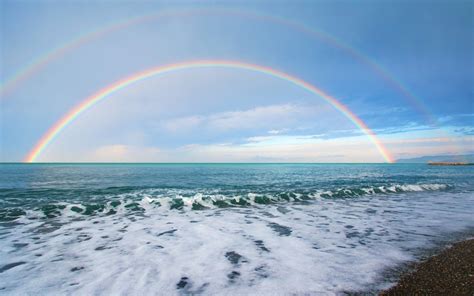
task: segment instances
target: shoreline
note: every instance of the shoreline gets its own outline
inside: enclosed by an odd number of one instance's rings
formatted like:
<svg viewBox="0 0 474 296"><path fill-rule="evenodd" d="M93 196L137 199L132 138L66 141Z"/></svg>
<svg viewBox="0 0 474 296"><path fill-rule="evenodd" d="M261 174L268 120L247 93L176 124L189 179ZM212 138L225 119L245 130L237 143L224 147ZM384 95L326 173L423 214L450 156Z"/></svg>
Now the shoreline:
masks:
<svg viewBox="0 0 474 296"><path fill-rule="evenodd" d="M470 237L447 246L434 254L417 262L408 263L409 268L400 273L400 277L395 285L387 289L380 292L379 295L397 295L418 294L441 295L474 295L474 238Z"/></svg>

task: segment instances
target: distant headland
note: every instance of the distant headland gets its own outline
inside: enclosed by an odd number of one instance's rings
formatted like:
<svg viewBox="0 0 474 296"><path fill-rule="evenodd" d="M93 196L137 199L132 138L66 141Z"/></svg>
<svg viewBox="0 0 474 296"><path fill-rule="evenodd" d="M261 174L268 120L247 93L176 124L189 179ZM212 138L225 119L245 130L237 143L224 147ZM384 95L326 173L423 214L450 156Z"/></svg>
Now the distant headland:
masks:
<svg viewBox="0 0 474 296"><path fill-rule="evenodd" d="M465 165L470 165L474 164L474 152L473 154L455 155L435 155L418 157L414 158L399 159L395 162L400 163L423 163L431 165L442 165L446 166Z"/></svg>
<svg viewBox="0 0 474 296"><path fill-rule="evenodd" d="M459 166L470 165L474 165L474 163L464 162L428 162L428 165L439 166Z"/></svg>

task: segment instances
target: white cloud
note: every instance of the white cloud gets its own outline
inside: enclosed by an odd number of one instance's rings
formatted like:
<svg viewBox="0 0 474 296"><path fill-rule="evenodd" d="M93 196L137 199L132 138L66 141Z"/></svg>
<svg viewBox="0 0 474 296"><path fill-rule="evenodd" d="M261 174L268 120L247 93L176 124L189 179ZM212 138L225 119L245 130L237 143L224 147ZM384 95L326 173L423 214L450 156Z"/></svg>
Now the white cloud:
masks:
<svg viewBox="0 0 474 296"><path fill-rule="evenodd" d="M318 106L318 108L309 105L289 104L281 104L279 105L260 106L250 109L225 112L220 112L209 115L195 115L191 116L174 118L164 122L162 127L171 132L187 132L199 129L202 131L203 128L209 131L224 132L232 130L261 129L270 129L269 134L279 134L288 130L287 125L294 125L304 119L324 111L325 107Z"/></svg>
<svg viewBox="0 0 474 296"><path fill-rule="evenodd" d="M224 112L213 115L209 119L209 125L214 128L221 130L238 129L242 128L244 129L269 126L274 125L280 125L282 121L287 122L295 121L297 116L304 116L313 110L306 106L300 106L292 104L285 104L283 105L275 105L259 107L243 111Z"/></svg>
<svg viewBox="0 0 474 296"><path fill-rule="evenodd" d="M289 129L285 128L284 129L280 129L276 130L278 129L269 130L268 133L274 135L276 135L284 133L289 131Z"/></svg>
<svg viewBox="0 0 474 296"><path fill-rule="evenodd" d="M291 142L283 143L275 144L275 138L272 138L267 141L262 137L258 143L249 143L237 145L191 145L179 150L183 151L186 156L187 161L198 161L203 160L213 162L266 162L270 161L279 162L377 162L384 161L373 145L363 138L355 139L319 140L313 139L304 143Z"/></svg>
<svg viewBox="0 0 474 296"><path fill-rule="evenodd" d="M386 139L384 142L390 151L394 153L395 158L406 158L430 155L439 155L443 154L458 155L473 153L474 151L474 136L468 136L464 137L424 137L400 139Z"/></svg>
<svg viewBox="0 0 474 296"><path fill-rule="evenodd" d="M318 138L311 135L300 135L296 136L282 135L267 135L248 138L246 142L239 144L226 143L190 144L173 149L162 149L153 146L116 144L110 145L102 145L95 148L80 148L76 150L66 149L50 149L40 161L81 161L114 162L380 162L384 160L374 145L364 136L355 136L331 139ZM474 136L454 138L430 137L416 137L414 133L405 133L405 137L389 135L380 139L393 154L395 158L402 158L441 154L464 154L472 151Z"/></svg>

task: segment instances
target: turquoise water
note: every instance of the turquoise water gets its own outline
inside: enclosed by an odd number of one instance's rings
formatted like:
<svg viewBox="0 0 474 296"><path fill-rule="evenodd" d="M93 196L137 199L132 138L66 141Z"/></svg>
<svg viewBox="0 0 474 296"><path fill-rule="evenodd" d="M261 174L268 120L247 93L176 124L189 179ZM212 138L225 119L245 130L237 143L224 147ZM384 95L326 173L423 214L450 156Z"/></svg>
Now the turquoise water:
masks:
<svg viewBox="0 0 474 296"><path fill-rule="evenodd" d="M474 207L474 166L446 167L418 164L96 164L1 164L0 169L0 293L13 294L34 293L40 288L47 293L113 293L154 294L159 290L165 294L222 293L239 294L336 293L343 291L375 291L391 284L379 275L382 271L412 259L420 248L428 248L453 233L470 233L474 225L472 214Z"/></svg>
<svg viewBox="0 0 474 296"><path fill-rule="evenodd" d="M387 165L341 164L161 164L99 164L73 165L69 164L23 165L14 164L0 166L0 220L13 220L31 210L40 212L51 218L62 213L64 208L85 214L113 214L115 208L122 205L131 210L143 210L136 203L146 198L152 198L157 205L167 204L171 209L184 210L192 209L199 210L220 207L245 206L283 202L291 202L309 200L320 198L334 199L339 198L353 198L366 195L424 191L470 192L474 190L473 167L439 167L420 164ZM72 203L77 207L71 208Z"/></svg>

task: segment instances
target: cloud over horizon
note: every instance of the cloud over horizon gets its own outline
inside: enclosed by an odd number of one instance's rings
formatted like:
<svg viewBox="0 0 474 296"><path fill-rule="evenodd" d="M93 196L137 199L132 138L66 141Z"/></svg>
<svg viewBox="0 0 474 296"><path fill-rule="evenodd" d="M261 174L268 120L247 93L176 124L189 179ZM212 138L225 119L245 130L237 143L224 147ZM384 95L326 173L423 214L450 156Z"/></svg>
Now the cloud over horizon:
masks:
<svg viewBox="0 0 474 296"><path fill-rule="evenodd" d="M15 90L0 97L0 161L20 161L57 120L92 94L132 74L165 65L204 59L240 61L278 70L303 80L331 95L368 125L396 157L403 155L415 156L472 150L474 104L472 99L474 80L471 3L464 2L399 5L380 2L369 5L322 3L279 5L256 3L249 6L236 3L231 8L254 15L261 13L270 17L246 17L245 13L231 14L199 14L173 15L142 22L126 22L132 18L168 10L186 9L174 3L135 3L132 11L127 3L36 3L8 1L3 3L0 45L3 57L0 61L2 85L24 70L28 73ZM44 161L125 159L134 160L182 160L205 161L211 159L265 159L372 161L380 158L358 128L326 101L291 80L245 69L207 67L169 72L138 81L111 94L75 119L49 145L39 159ZM351 18L334 17L333 11L350 12ZM194 3L192 8L206 8L208 3ZM29 73L28 69L37 62L42 65ZM104 30L115 25L117 30Z"/></svg>

